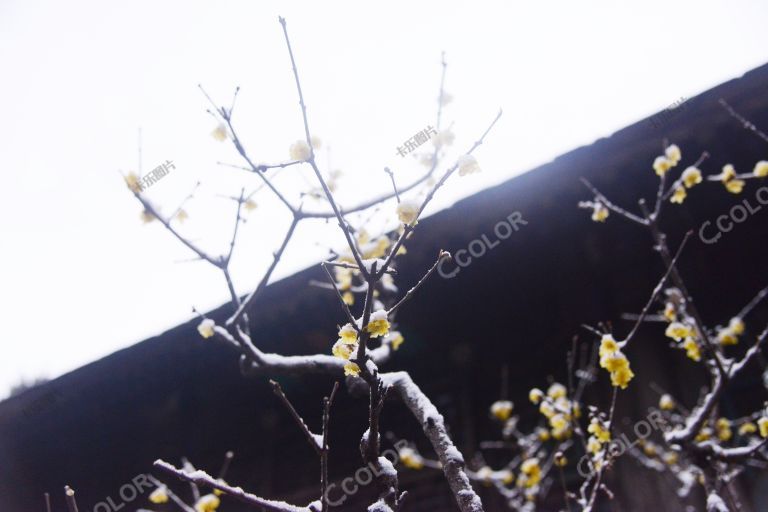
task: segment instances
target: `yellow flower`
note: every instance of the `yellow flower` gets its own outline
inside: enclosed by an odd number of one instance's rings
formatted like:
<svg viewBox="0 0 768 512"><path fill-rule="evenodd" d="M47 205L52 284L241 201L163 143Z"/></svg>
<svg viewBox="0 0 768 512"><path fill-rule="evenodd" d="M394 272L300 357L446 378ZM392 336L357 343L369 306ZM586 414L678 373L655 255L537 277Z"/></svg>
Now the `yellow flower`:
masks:
<svg viewBox="0 0 768 512"><path fill-rule="evenodd" d="M196 512L213 512L219 507L220 503L220 499L216 495L212 494L201 496L195 504L195 508Z"/></svg>
<svg viewBox="0 0 768 512"><path fill-rule="evenodd" d="M129 172L124 178L126 184L129 189L133 192L137 194L141 192L143 188L140 182L140 178L137 174L133 172Z"/></svg>
<svg viewBox="0 0 768 512"><path fill-rule="evenodd" d="M599 355L601 358L607 355L612 355L620 350L620 347L611 334L604 334L601 339L601 344L599 350Z"/></svg>
<svg viewBox="0 0 768 512"><path fill-rule="evenodd" d="M357 364L350 362L348 362L344 364L344 372L345 376L358 376L360 372L360 368Z"/></svg>
<svg viewBox="0 0 768 512"><path fill-rule="evenodd" d="M690 188L702 182L702 174L700 170L692 166L685 169L682 174L682 180L686 188Z"/></svg>
<svg viewBox="0 0 768 512"><path fill-rule="evenodd" d="M370 335L373 338L385 335L389 332L390 325L388 320L386 311L382 310L376 310L371 316L367 328Z"/></svg>
<svg viewBox="0 0 768 512"><path fill-rule="evenodd" d="M690 326L679 322L672 322L667 328L665 332L666 336L678 341L682 340L684 338L692 336L693 332Z"/></svg>
<svg viewBox="0 0 768 512"><path fill-rule="evenodd" d="M742 319L738 317L733 317L729 322L729 328L737 335L742 335L745 329L745 325Z"/></svg>
<svg viewBox="0 0 768 512"><path fill-rule="evenodd" d="M587 451L593 454L597 454L601 449L602 445L598 439L594 436L590 436L588 440L587 447Z"/></svg>
<svg viewBox="0 0 768 512"><path fill-rule="evenodd" d="M559 431L565 430L568 426L568 422L563 414L558 413L550 417L549 420L550 425L554 430Z"/></svg>
<svg viewBox="0 0 768 512"><path fill-rule="evenodd" d="M737 194L741 193L745 185L745 181L737 179L729 180L725 185L726 189L733 194Z"/></svg>
<svg viewBox="0 0 768 512"><path fill-rule="evenodd" d="M214 336L214 332L215 322L211 319L203 319L197 328L198 331L201 336L206 339Z"/></svg>
<svg viewBox="0 0 768 512"><path fill-rule="evenodd" d="M289 155L292 161L301 161L308 160L311 155L311 149L309 145L303 140L298 140L291 145L289 149Z"/></svg>
<svg viewBox="0 0 768 512"><path fill-rule="evenodd" d="M739 435L744 436L757 432L757 428L755 424L752 422L746 422L739 427L738 431Z"/></svg>
<svg viewBox="0 0 768 512"><path fill-rule="evenodd" d="M391 345L393 350L398 350L400 346L404 343L404 338L399 331L393 331L389 333Z"/></svg>
<svg viewBox="0 0 768 512"><path fill-rule="evenodd" d="M709 427L705 427L700 430L700 431L696 436L694 439L696 442L700 442L705 441L711 438L712 432L712 431Z"/></svg>
<svg viewBox="0 0 768 512"><path fill-rule="evenodd" d="M490 409L491 414L500 421L504 421L508 420L511 415L513 408L513 402L506 400L495 401L491 406Z"/></svg>
<svg viewBox="0 0 768 512"><path fill-rule="evenodd" d="M537 404L540 402L544 395L543 391L538 388L534 388L530 390L529 395L529 399L533 404Z"/></svg>
<svg viewBox="0 0 768 512"><path fill-rule="evenodd" d="M762 417L757 421L758 425L760 436L764 438L768 437L768 418L764 417Z"/></svg>
<svg viewBox="0 0 768 512"><path fill-rule="evenodd" d="M757 177L761 178L768 177L768 161L760 161L757 162L753 171L753 174Z"/></svg>
<svg viewBox="0 0 768 512"><path fill-rule="evenodd" d="M657 455L657 446L652 443L645 443L643 446L643 450L645 454L649 457L653 457Z"/></svg>
<svg viewBox="0 0 768 512"><path fill-rule="evenodd" d="M332 354L335 356L348 361L355 351L356 347L356 344L349 344L340 339L333 345L332 350Z"/></svg>
<svg viewBox="0 0 768 512"><path fill-rule="evenodd" d="M567 391L566 387L559 383L555 382L548 389L547 394L550 398L555 399L562 398L566 397Z"/></svg>
<svg viewBox="0 0 768 512"><path fill-rule="evenodd" d="M550 402L544 401L540 404L539 410L541 414L548 418L551 418L555 413L555 411L553 407Z"/></svg>
<svg viewBox="0 0 768 512"><path fill-rule="evenodd" d="M675 320L676 316L676 310L674 304L670 302L666 303L663 315L668 321L672 322Z"/></svg>
<svg viewBox="0 0 768 512"><path fill-rule="evenodd" d="M626 366L619 369L611 373L611 381L613 386L618 387L625 390L629 383L634 376L634 374L630 368L628 363Z"/></svg>
<svg viewBox="0 0 768 512"><path fill-rule="evenodd" d="M571 436L572 432L568 425L564 426L566 427L560 428L555 428L551 430L551 434L554 439L558 441L561 441Z"/></svg>
<svg viewBox="0 0 768 512"><path fill-rule="evenodd" d="M736 345L738 342L738 338L731 328L726 328L724 329L719 329L717 335L717 339L720 344L724 346L732 345Z"/></svg>
<svg viewBox="0 0 768 512"><path fill-rule="evenodd" d="M668 394L664 394L660 397L659 404L660 409L669 411L674 409L675 405L674 399Z"/></svg>
<svg viewBox="0 0 768 512"><path fill-rule="evenodd" d="M211 133L211 135L216 141L222 142L226 140L228 135L228 131L227 127L224 123L220 123Z"/></svg>
<svg viewBox="0 0 768 512"><path fill-rule="evenodd" d="M168 502L169 498L167 492L167 487L165 485L157 487L149 496L149 501L156 504L162 504Z"/></svg>
<svg viewBox="0 0 768 512"><path fill-rule="evenodd" d="M348 344L352 344L356 343L357 339L357 332L352 324L348 323L339 329L338 335L341 342Z"/></svg>
<svg viewBox="0 0 768 512"><path fill-rule="evenodd" d="M698 362L701 358L700 347L693 338L688 337L683 344L683 347L686 351L686 355L691 359Z"/></svg>
<svg viewBox="0 0 768 512"><path fill-rule="evenodd" d="M670 202L678 204L682 204L687 197L687 193L685 188L681 186L676 187L674 192L670 199Z"/></svg>
<svg viewBox="0 0 768 512"><path fill-rule="evenodd" d="M666 157L662 156L658 156L653 163L653 168L658 176L662 176L674 165L671 160Z"/></svg>
<svg viewBox="0 0 768 512"><path fill-rule="evenodd" d="M731 164L727 164L722 168L722 172L720 176L722 183L726 183L731 180L736 176L736 172L734 166Z"/></svg>
<svg viewBox="0 0 768 512"><path fill-rule="evenodd" d="M666 464L671 466L675 465L678 461L678 456L676 453L672 452L665 452L662 457L662 459Z"/></svg>
<svg viewBox="0 0 768 512"><path fill-rule="evenodd" d="M716 422L716 427L717 435L719 440L724 442L730 440L732 436L731 424L729 420L725 418L719 418Z"/></svg>
<svg viewBox="0 0 768 512"><path fill-rule="evenodd" d="M476 173L481 171L476 159L473 155L466 154L459 157L458 162L458 172L459 176L464 176L470 174Z"/></svg>
<svg viewBox="0 0 768 512"><path fill-rule="evenodd" d="M419 211L419 205L416 201L410 200L402 200L397 206L396 211L399 219L403 224L410 225L416 221Z"/></svg>
<svg viewBox="0 0 768 512"><path fill-rule="evenodd" d="M244 207L246 211L252 211L256 209L257 207L257 203L250 199L247 199L243 204Z"/></svg>
<svg viewBox="0 0 768 512"><path fill-rule="evenodd" d="M568 461L564 454L563 453L558 451L555 455L554 460L555 465L559 467L564 467L567 465Z"/></svg>
<svg viewBox="0 0 768 512"><path fill-rule="evenodd" d="M549 440L550 438L550 432L546 429L540 427L535 430L537 436L539 440L544 442Z"/></svg>
<svg viewBox="0 0 768 512"><path fill-rule="evenodd" d="M482 466L476 473L476 478L482 482L485 486L490 486L492 482L493 473L492 469L488 466Z"/></svg>
<svg viewBox="0 0 768 512"><path fill-rule="evenodd" d="M141 212L140 216L141 220L146 224L151 222L155 220L155 217L149 210L145 209Z"/></svg>
<svg viewBox="0 0 768 512"><path fill-rule="evenodd" d="M608 442L611 438L610 431L606 429L600 420L596 418L592 418L587 430L592 434L602 443Z"/></svg>
<svg viewBox="0 0 768 512"><path fill-rule="evenodd" d="M595 202L593 206L592 220L596 222L604 222L609 215L609 210L600 202Z"/></svg>
<svg viewBox="0 0 768 512"><path fill-rule="evenodd" d="M520 465L521 473L521 477L524 477L522 485L529 488L538 484L541 479L541 469L539 465L539 460L536 458L528 458Z"/></svg>
<svg viewBox="0 0 768 512"><path fill-rule="evenodd" d="M600 366L610 372L614 372L618 371L623 368L628 367L629 362L624 354L620 351L617 351L611 354L606 354L604 357L600 358Z"/></svg>
<svg viewBox="0 0 768 512"><path fill-rule="evenodd" d="M399 450L399 457L401 462L407 467L415 470L422 469L424 465L423 459L416 451L409 447L405 447Z"/></svg>
<svg viewBox="0 0 768 512"><path fill-rule="evenodd" d="M184 209L180 209L176 214L175 218L181 223L188 219L189 215L187 213Z"/></svg>
<svg viewBox="0 0 768 512"><path fill-rule="evenodd" d="M669 160L673 166L677 165L681 159L681 151L679 147L674 144L670 144L665 150L665 155Z"/></svg>
<svg viewBox="0 0 768 512"><path fill-rule="evenodd" d="M353 305L355 300L353 292L347 291L343 293L342 298L345 304L349 306Z"/></svg>

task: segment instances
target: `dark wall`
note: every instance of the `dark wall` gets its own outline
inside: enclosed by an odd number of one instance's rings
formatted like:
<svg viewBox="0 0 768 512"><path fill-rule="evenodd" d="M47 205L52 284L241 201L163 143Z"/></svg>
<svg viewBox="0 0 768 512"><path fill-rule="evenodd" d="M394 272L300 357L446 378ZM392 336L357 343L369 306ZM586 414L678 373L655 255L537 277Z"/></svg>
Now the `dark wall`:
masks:
<svg viewBox="0 0 768 512"><path fill-rule="evenodd" d="M399 269L402 289L417 281L441 248L454 253L485 233L492 240L495 225L517 210L528 224L449 280L434 275L397 318L407 342L384 369L407 369L443 412L460 448L469 456L480 441L499 436L486 408L497 398L502 365L510 366L510 393L527 426L537 419L526 398L529 388L565 378L565 356L574 336L591 341L580 325L611 321L620 335L631 326L620 318L623 312L639 312L664 269L646 231L611 214L606 224L595 224L576 203L592 198L578 180L584 176L616 202L636 212L637 198L654 196L657 179L650 166L665 136L682 147L685 166L706 149L713 157L701 167L710 175L728 161L745 173L760 159L768 159L768 146L741 128L716 102L721 96L759 125L768 128L768 65L701 95L659 129L644 121L460 203L421 222ZM318 484L318 461L262 377L243 379L230 349L202 340L190 322L0 403L0 511L42 510L42 492L53 492L57 510L64 510L60 489L67 483L77 490L82 511L111 495L117 503L118 490L138 474L149 471L156 457L174 461L185 455L202 468L216 472L227 449L237 453L228 479L257 494L307 503L314 498ZM711 325L727 322L767 281L768 208L761 210L711 246L693 238L679 265L704 319ZM286 353L328 352L335 336L335 325L344 321L333 296L306 283L322 274L315 267L272 285L256 303L252 317L261 348ZM627 352L638 377L620 397L618 413L639 420L657 397L647 386L651 381L694 403L703 374L681 354L667 349L661 325L648 325ZM682 206L669 206L664 226L675 248L685 232L715 218L745 198L755 203L755 191L761 184L752 179L742 196L729 195L720 185L699 185ZM357 445L366 424L366 404L342 390L332 416L331 480L338 482L361 466ZM621 461L612 482L621 510L680 510L671 490L628 459ZM401 484L412 492L411 510L455 510L439 472L405 472ZM279 379L312 428L318 429L322 397L333 384L329 378ZM757 372L732 385L724 399L723 413L736 416L766 397ZM384 410L383 429L416 441L429 452L417 422L393 399ZM587 402L605 404L609 389L604 374L587 395ZM362 491L345 505L347 510L363 510L370 495ZM503 510L486 491L489 510ZM146 500L135 500L124 511L147 506ZM754 317L765 323L768 313L763 306ZM228 312L223 308L211 316L224 319ZM226 502L226 510L239 510L237 503Z"/></svg>

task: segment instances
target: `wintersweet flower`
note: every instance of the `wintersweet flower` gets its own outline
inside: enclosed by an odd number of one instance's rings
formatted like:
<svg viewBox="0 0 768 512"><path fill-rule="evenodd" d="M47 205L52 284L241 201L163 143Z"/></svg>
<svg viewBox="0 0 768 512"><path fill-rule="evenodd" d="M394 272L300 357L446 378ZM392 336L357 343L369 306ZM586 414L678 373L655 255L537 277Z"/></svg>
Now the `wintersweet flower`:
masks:
<svg viewBox="0 0 768 512"><path fill-rule="evenodd" d="M167 487L164 485L158 487L149 495L149 499L151 503L158 504L162 504L168 502L169 498L167 492Z"/></svg>
<svg viewBox="0 0 768 512"><path fill-rule="evenodd" d="M686 198L687 194L686 189L682 186L676 187L674 192L670 199L670 203L682 204Z"/></svg>
<svg viewBox="0 0 768 512"><path fill-rule="evenodd" d="M386 310L381 309L374 312L371 316L367 328L367 330L372 338L373 338L385 335L389 332L390 325L388 319Z"/></svg>
<svg viewBox="0 0 768 512"><path fill-rule="evenodd" d="M220 503L220 499L216 495L212 494L208 494L199 498L195 504L195 508L196 512L213 512L219 507Z"/></svg>
<svg viewBox="0 0 768 512"><path fill-rule="evenodd" d="M566 397L567 389L562 384L555 382L548 388L547 395L553 399L557 399Z"/></svg>
<svg viewBox="0 0 768 512"><path fill-rule="evenodd" d="M491 485L492 481L493 474L493 470L488 466L483 466L477 470L476 474L476 478L481 481L484 485L489 486Z"/></svg>
<svg viewBox="0 0 768 512"><path fill-rule="evenodd" d="M732 164L727 164L722 168L722 172L719 176L722 182L726 183L736 177L736 173L735 168Z"/></svg>
<svg viewBox="0 0 768 512"><path fill-rule="evenodd" d="M681 177L682 181L686 188L691 188L696 185L702 182L702 174L700 170L695 167L691 166L684 170Z"/></svg>
<svg viewBox="0 0 768 512"><path fill-rule="evenodd" d="M534 404L538 404L544 396L544 395L543 391L538 388L534 388L530 390L529 395L529 400Z"/></svg>
<svg viewBox="0 0 768 512"><path fill-rule="evenodd" d="M201 321L197 328L198 331L201 336L206 339L214 336L214 332L215 322L211 319L206 318Z"/></svg>
<svg viewBox="0 0 768 512"><path fill-rule="evenodd" d="M349 306L353 305L355 301L354 295L351 291L347 291L342 294L342 299L345 304Z"/></svg>
<svg viewBox="0 0 768 512"><path fill-rule="evenodd" d="M587 443L587 451L595 455L600 451L602 447L602 443L594 436L590 436Z"/></svg>
<svg viewBox="0 0 768 512"><path fill-rule="evenodd" d="M669 160L673 166L677 165L681 159L681 151L679 147L674 144L670 144L665 150L665 155Z"/></svg>
<svg viewBox="0 0 768 512"><path fill-rule="evenodd" d="M728 191L734 194L739 194L742 192L745 185L745 181L738 179L733 179L726 183L725 186Z"/></svg>
<svg viewBox="0 0 768 512"><path fill-rule="evenodd" d="M550 438L550 433L547 429L540 427L538 428L537 428L535 432L537 436L538 439L542 441L548 441Z"/></svg>
<svg viewBox="0 0 768 512"><path fill-rule="evenodd" d="M357 339L357 331L351 323L347 323L339 329L338 335L341 342L348 344L352 344L356 343Z"/></svg>
<svg viewBox="0 0 768 512"><path fill-rule="evenodd" d="M678 455L674 452L669 451L671 452L666 452L662 455L662 459L666 464L670 466L674 466L678 461Z"/></svg>
<svg viewBox="0 0 768 512"><path fill-rule="evenodd" d="M502 469L493 473L493 479L501 482L506 485L508 485L514 482L514 474L508 469Z"/></svg>
<svg viewBox="0 0 768 512"><path fill-rule="evenodd" d="M404 200L397 204L396 212L400 221L404 224L409 225L413 224L417 219L419 212L419 205L416 201L410 200Z"/></svg>
<svg viewBox="0 0 768 512"><path fill-rule="evenodd" d="M738 336L729 328L725 328L723 329L719 329L717 333L717 339L720 344L724 346L734 345L738 344Z"/></svg>
<svg viewBox="0 0 768 512"><path fill-rule="evenodd" d="M753 171L754 176L761 178L768 177L768 161L761 161L757 162Z"/></svg>
<svg viewBox="0 0 768 512"><path fill-rule="evenodd" d="M741 193L745 184L744 180L736 179L736 172L734 166L731 164L726 164L723 168L722 173L718 176L721 180L728 191L735 194Z"/></svg>
<svg viewBox="0 0 768 512"><path fill-rule="evenodd" d="M755 424L752 422L746 422L741 425L738 430L739 435L745 436L757 432L757 428Z"/></svg>
<svg viewBox="0 0 768 512"><path fill-rule="evenodd" d="M701 357L700 347L692 337L688 337L683 344L683 347L686 351L686 355L691 359L697 362L700 361Z"/></svg>
<svg viewBox="0 0 768 512"><path fill-rule="evenodd" d="M292 160L297 161L304 161L309 159L312 153L310 146L303 140L298 140L291 145L289 149L289 155Z"/></svg>
<svg viewBox="0 0 768 512"><path fill-rule="evenodd" d="M675 405L674 399L668 394L664 394L660 397L659 404L659 408L663 410L669 411L674 409Z"/></svg>
<svg viewBox="0 0 768 512"><path fill-rule="evenodd" d="M140 217L143 223L147 224L154 221L155 220L155 216L153 213L146 209L145 209L141 212Z"/></svg>
<svg viewBox="0 0 768 512"><path fill-rule="evenodd" d="M322 146L322 141L318 136L312 135L310 138L311 144L313 149L316 150L320 149Z"/></svg>
<svg viewBox="0 0 768 512"><path fill-rule="evenodd" d="M528 458L520 465L521 473L517 483L521 486L530 488L535 486L541 481L541 470L538 458Z"/></svg>
<svg viewBox="0 0 768 512"><path fill-rule="evenodd" d="M674 322L676 318L676 309L674 304L670 302L666 303L665 308L663 312L663 316L670 322Z"/></svg>
<svg viewBox="0 0 768 512"><path fill-rule="evenodd" d="M458 172L459 176L464 176L470 174L476 173L481 171L478 163L475 157L469 154L465 154L458 158Z"/></svg>
<svg viewBox="0 0 768 512"><path fill-rule="evenodd" d="M417 470L423 468L424 464L423 459L416 451L409 447L405 447L400 449L398 453L401 462L408 468Z"/></svg>
<svg viewBox="0 0 768 512"><path fill-rule="evenodd" d="M542 401L539 408L539 412L543 415L548 418L551 418L555 413L555 412L554 408L550 402L546 401Z"/></svg>
<svg viewBox="0 0 768 512"><path fill-rule="evenodd" d="M620 350L620 347L611 334L604 334L601 339L601 344L599 350L599 354L600 358L609 355L613 354Z"/></svg>
<svg viewBox="0 0 768 512"><path fill-rule="evenodd" d="M595 202L593 206L592 220L596 222L604 222L609 215L609 211L607 207L600 202Z"/></svg>
<svg viewBox="0 0 768 512"><path fill-rule="evenodd" d="M257 207L257 203L251 199L247 199L243 204L243 208L244 207L246 211L252 211L256 209Z"/></svg>
<svg viewBox="0 0 768 512"><path fill-rule="evenodd" d="M345 342L340 339L333 345L332 350L332 354L335 356L348 361L355 351L356 345L349 344Z"/></svg>
<svg viewBox="0 0 768 512"><path fill-rule="evenodd" d="M592 434L602 443L608 442L611 438L610 432L601 421L597 418L592 418L588 427L588 432Z"/></svg>
<svg viewBox="0 0 768 512"><path fill-rule="evenodd" d="M667 328L665 332L666 336L678 341L682 340L684 338L689 337L693 335L693 331L691 327L683 323L679 322L672 322Z"/></svg>
<svg viewBox="0 0 768 512"><path fill-rule="evenodd" d="M359 367L356 363L348 362L344 364L344 375L347 376L358 376L360 372L360 368Z"/></svg>
<svg viewBox="0 0 768 512"><path fill-rule="evenodd" d="M568 422L563 414L558 413L552 416L549 420L550 425L554 430L559 431L564 430L568 428Z"/></svg>
<svg viewBox="0 0 768 512"><path fill-rule="evenodd" d="M653 163L653 168L658 176L662 176L674 165L671 160L664 156L658 156Z"/></svg>
<svg viewBox="0 0 768 512"><path fill-rule="evenodd" d="M222 122L211 132L211 136L217 141L222 142L226 140L228 136L228 130L226 124Z"/></svg>
<svg viewBox="0 0 768 512"><path fill-rule="evenodd" d="M634 374L630 368L627 361L627 365L621 368L616 371L611 373L611 382L614 387L619 387L625 390L629 383L634 376Z"/></svg>
<svg viewBox="0 0 768 512"><path fill-rule="evenodd" d="M745 329L745 325L743 321L740 317L733 317L729 322L729 328L737 335L742 335Z"/></svg>
<svg viewBox="0 0 768 512"><path fill-rule="evenodd" d="M433 138L433 143L436 147L449 146L454 142L455 136L449 129L445 129L439 131Z"/></svg>
<svg viewBox="0 0 768 512"><path fill-rule="evenodd" d="M724 442L730 440L732 437L731 422L726 418L721 417L717 420L715 425L718 439Z"/></svg>
<svg viewBox="0 0 768 512"><path fill-rule="evenodd" d="M496 418L501 421L505 421L509 419L511 415L513 408L513 402L506 400L500 400L495 402L491 405L490 410L491 414Z"/></svg>
<svg viewBox="0 0 768 512"><path fill-rule="evenodd" d="M182 223L188 219L189 217L188 213L183 209L179 209L175 217L178 222Z"/></svg>
<svg viewBox="0 0 768 512"><path fill-rule="evenodd" d="M764 417L762 417L757 421L758 425L760 436L764 438L768 437L768 418Z"/></svg>
<svg viewBox="0 0 768 512"><path fill-rule="evenodd" d="M393 350L398 350L400 346L404 343L404 338L402 334L398 331L391 331L388 336Z"/></svg>
<svg viewBox="0 0 768 512"><path fill-rule="evenodd" d="M137 194L142 191L142 186L140 182L140 178L137 174L133 172L129 172L124 178L127 187L133 192Z"/></svg>
<svg viewBox="0 0 768 512"><path fill-rule="evenodd" d="M564 454L562 452L558 451L555 455L554 460L555 465L558 467L564 467L567 465L568 461Z"/></svg>

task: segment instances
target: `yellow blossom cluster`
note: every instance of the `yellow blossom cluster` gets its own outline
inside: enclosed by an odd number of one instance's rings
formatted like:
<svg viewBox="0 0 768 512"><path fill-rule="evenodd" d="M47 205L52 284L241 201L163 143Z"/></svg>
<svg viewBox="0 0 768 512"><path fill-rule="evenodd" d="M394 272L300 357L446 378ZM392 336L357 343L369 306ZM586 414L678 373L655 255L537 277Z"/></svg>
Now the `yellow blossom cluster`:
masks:
<svg viewBox="0 0 768 512"><path fill-rule="evenodd" d="M347 323L339 329L338 335L338 339L331 349L333 355L347 361L344 365L344 373L348 376L356 376L360 374L360 369L358 365L350 360L357 352L359 346L357 340L358 334L356 329L351 323Z"/></svg>
<svg viewBox="0 0 768 512"><path fill-rule="evenodd" d="M561 440L571 437L573 430L572 422L580 417L581 413L579 404L567 398L567 390L562 384L555 382L549 388L546 394L541 390L537 388L532 389L529 393L529 398L533 404L538 404L540 413L548 419L550 430L548 431L543 429L537 432L538 438L543 441L548 440L550 436L557 440Z"/></svg>
<svg viewBox="0 0 768 512"><path fill-rule="evenodd" d="M681 204L687 196L686 189L689 189L703 181L701 170L695 167L691 166L684 170L679 180L674 184L674 191L670 201L673 203Z"/></svg>
<svg viewBox="0 0 768 512"><path fill-rule="evenodd" d="M670 169L676 166L679 162L681 158L681 151L677 145L672 144L667 147L664 154L655 158L653 164L653 168L658 176L663 176Z"/></svg>
<svg viewBox="0 0 768 512"><path fill-rule="evenodd" d="M701 360L701 348L697 340L697 333L690 319L677 320L677 315L673 304L667 303L665 310L664 315L670 322L665 331L666 336L678 342L683 341L680 347L686 351L686 356L697 362Z"/></svg>
<svg viewBox="0 0 768 512"><path fill-rule="evenodd" d="M483 466L477 470L475 477L479 480L486 486L491 486L494 481L507 485L514 482L514 474L507 468L495 472L490 466Z"/></svg>
<svg viewBox="0 0 768 512"><path fill-rule="evenodd" d="M527 458L520 466L520 474L517 480L517 486L523 488L531 488L537 486L541 480L542 476L542 473L538 458Z"/></svg>
<svg viewBox="0 0 768 512"><path fill-rule="evenodd" d="M731 428L731 422L726 418L721 417L716 420L715 424L715 428L716 434L719 440L725 442L730 440L733 436Z"/></svg>
<svg viewBox="0 0 768 512"><path fill-rule="evenodd" d="M731 164L726 164L723 168L721 174L717 176L722 182L727 190L732 193L737 194L741 193L746 181L736 178L737 174L733 165Z"/></svg>
<svg viewBox="0 0 768 512"><path fill-rule="evenodd" d="M500 400L493 403L490 408L490 412L492 416L501 421L507 421L511 416L513 409L513 403L508 400Z"/></svg>
<svg viewBox="0 0 768 512"><path fill-rule="evenodd" d="M611 441L611 435L605 422L596 416L593 416L587 429L590 434L587 444L587 450L595 456L596 456L603 450L603 446Z"/></svg>
<svg viewBox="0 0 768 512"><path fill-rule="evenodd" d="M220 505L220 501L219 497L213 494L208 494L200 497L196 502L194 507L196 512L215 512Z"/></svg>
<svg viewBox="0 0 768 512"><path fill-rule="evenodd" d="M612 385L625 390L629 383L634 376L627 358L622 351L619 343L609 334L605 334L602 338L599 350L600 362L600 366L605 369L610 373Z"/></svg>
<svg viewBox="0 0 768 512"><path fill-rule="evenodd" d="M404 464L405 467L416 470L422 469L424 466L424 461L420 454L412 448L408 447L404 447L399 449L398 453L400 461Z"/></svg>
<svg viewBox="0 0 768 512"><path fill-rule="evenodd" d="M717 339L720 344L724 346L738 344L739 336L744 333L745 327L744 323L740 317L733 317L729 322L728 326L723 328L719 328L717 332Z"/></svg>

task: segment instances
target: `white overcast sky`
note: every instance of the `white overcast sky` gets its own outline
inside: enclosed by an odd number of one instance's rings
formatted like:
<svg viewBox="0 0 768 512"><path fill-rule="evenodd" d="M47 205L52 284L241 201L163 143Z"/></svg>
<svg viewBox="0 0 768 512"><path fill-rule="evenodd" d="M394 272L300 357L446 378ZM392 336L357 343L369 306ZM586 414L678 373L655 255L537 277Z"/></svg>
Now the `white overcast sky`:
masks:
<svg viewBox="0 0 768 512"><path fill-rule="evenodd" d="M144 172L170 159L177 167L148 193L168 213L199 179L202 183L183 230L215 253L223 252L231 229L233 204L217 196L257 185L254 176L216 165L217 161L240 163L232 147L209 136L215 124L196 85L201 82L216 100L228 104L235 86L242 86L235 121L250 153L257 161L286 161L288 145L302 136L301 118L278 15L286 16L303 83L312 128L332 150L321 157L346 173L339 197L345 205L390 188L382 167L391 166L401 184L420 174L418 164L394 154L398 145L434 120L442 50L449 61L446 89L456 98L447 108L445 121L454 123L458 147L468 146L502 106L506 114L477 155L484 172L449 183L430 213L595 139L767 62L768 1L658 1L500 2L394 1L384 2L168 1L0 0L0 246L0 398L20 380L57 376L190 319L192 306L207 310L223 302L228 294L219 274L205 264L185 262L191 255L156 224L141 225L138 206L117 172L137 169L137 132L142 127ZM255 283L285 229L286 216L267 194L257 195L258 208L245 228L233 269L240 293ZM305 266L342 243L335 229L306 225L276 273L279 278ZM303 181L287 171L277 179L295 198Z"/></svg>

